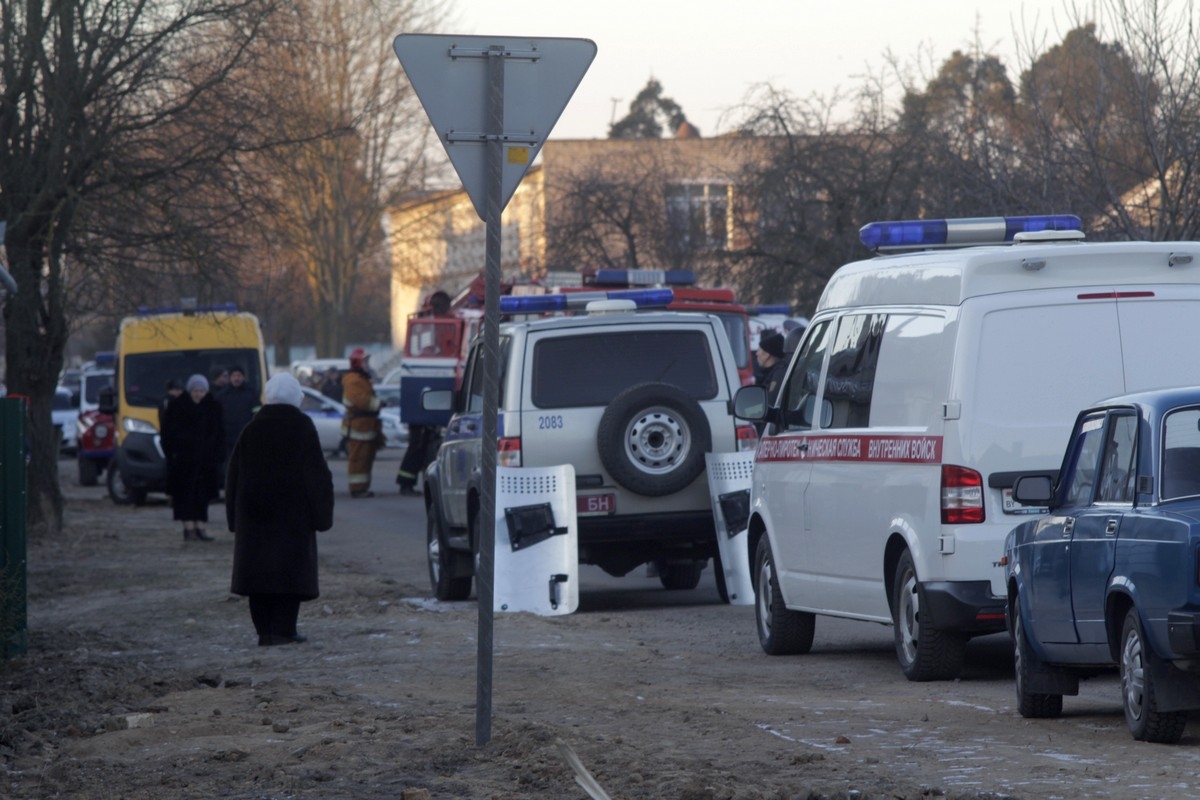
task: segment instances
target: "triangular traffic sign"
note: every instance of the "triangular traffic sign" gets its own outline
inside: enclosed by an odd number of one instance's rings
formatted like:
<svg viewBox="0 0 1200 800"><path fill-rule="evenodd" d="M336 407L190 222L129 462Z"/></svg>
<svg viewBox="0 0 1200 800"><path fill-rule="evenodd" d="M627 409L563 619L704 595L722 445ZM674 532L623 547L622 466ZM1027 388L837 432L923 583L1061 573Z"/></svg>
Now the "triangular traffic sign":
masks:
<svg viewBox="0 0 1200 800"><path fill-rule="evenodd" d="M500 57L504 62L503 111L502 207L506 206L595 57L597 45L589 39L401 34L394 41L394 50L481 219L486 219L488 102L490 89L489 59Z"/></svg>

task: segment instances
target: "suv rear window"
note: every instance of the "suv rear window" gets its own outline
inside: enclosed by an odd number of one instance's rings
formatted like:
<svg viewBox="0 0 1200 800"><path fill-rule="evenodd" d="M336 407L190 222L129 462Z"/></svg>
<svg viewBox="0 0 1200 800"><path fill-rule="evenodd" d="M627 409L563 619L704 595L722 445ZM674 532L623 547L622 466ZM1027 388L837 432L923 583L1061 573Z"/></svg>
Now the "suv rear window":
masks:
<svg viewBox="0 0 1200 800"><path fill-rule="evenodd" d="M660 382L677 386L696 400L708 400L717 396L719 389L710 352L708 337L701 331L654 330L587 334L544 339L535 344L533 359L532 400L536 407L555 408L607 405L621 392L634 385L650 382Z"/></svg>

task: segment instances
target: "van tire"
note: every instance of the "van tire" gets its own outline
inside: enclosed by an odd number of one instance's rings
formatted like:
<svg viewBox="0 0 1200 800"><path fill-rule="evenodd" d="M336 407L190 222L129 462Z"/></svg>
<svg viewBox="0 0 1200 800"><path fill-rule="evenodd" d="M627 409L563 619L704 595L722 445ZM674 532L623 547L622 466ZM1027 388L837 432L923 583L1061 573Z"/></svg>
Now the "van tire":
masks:
<svg viewBox="0 0 1200 800"><path fill-rule="evenodd" d="M448 545L434 508L429 508L427 514L427 547L428 565L431 585L435 598L440 601L462 601L469 597L472 580L471 576L457 577L453 575L456 559L456 555Z"/></svg>
<svg viewBox="0 0 1200 800"><path fill-rule="evenodd" d="M905 676L911 681L949 680L958 676L964 663L967 637L947 631L920 626L920 609L924 600L924 594L910 553L906 549L899 559L895 573L892 608L895 649Z"/></svg>
<svg viewBox="0 0 1200 800"><path fill-rule="evenodd" d="M619 485L637 494L652 497L670 495L688 487L705 469L705 453L711 450L711 433L707 418L699 403L677 387L662 383L646 383L630 387L616 396L601 417L597 432L598 454L606 470Z"/></svg>
<svg viewBox="0 0 1200 800"><path fill-rule="evenodd" d="M699 585L705 562L693 560L659 560L656 564L659 579L664 589L672 591L679 591L695 589Z"/></svg>
<svg viewBox="0 0 1200 800"><path fill-rule="evenodd" d="M131 489L125 482L115 462L110 465L107 474L106 482L109 496L116 505L132 505L139 506L144 505L146 498L145 490Z"/></svg>
<svg viewBox="0 0 1200 800"><path fill-rule="evenodd" d="M764 533L759 542L756 552L754 577L756 621L760 644L765 653L772 655L806 654L811 650L815 632L815 614L786 609L779 587L773 556L768 537Z"/></svg>

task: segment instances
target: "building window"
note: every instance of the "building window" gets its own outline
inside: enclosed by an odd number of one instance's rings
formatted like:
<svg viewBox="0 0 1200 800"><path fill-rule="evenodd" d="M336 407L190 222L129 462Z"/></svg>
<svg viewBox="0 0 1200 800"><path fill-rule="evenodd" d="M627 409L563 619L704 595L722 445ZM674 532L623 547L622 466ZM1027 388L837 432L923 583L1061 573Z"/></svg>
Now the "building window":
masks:
<svg viewBox="0 0 1200 800"><path fill-rule="evenodd" d="M725 249L728 241L728 213L730 188L728 184L697 182L670 184L666 188L667 217L671 239L680 249L688 251L712 251Z"/></svg>

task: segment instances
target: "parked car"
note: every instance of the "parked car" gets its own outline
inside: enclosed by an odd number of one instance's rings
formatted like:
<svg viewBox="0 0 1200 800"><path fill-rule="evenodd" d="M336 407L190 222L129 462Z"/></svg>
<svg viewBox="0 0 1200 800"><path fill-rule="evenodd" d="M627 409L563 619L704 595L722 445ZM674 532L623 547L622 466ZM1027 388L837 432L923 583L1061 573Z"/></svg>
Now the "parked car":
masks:
<svg viewBox="0 0 1200 800"><path fill-rule="evenodd" d="M301 408L313 421L318 433L322 449L329 455L344 454L341 429L344 413L344 406L310 387L301 387L303 394Z"/></svg>
<svg viewBox="0 0 1200 800"><path fill-rule="evenodd" d="M1058 474L1023 474L1014 482L1013 497L1019 503L1049 513L1015 527L1006 537L1003 560L1007 589L1007 620L1014 644L1018 711L1024 718L1055 717L1061 713L1064 695L1078 695L1079 678L1116 665L1120 672L1120 695L1126 723L1135 740L1174 743L1181 738L1189 711L1200 710L1200 674L1194 669L1200 656L1200 386L1131 394L1106 401L1079 413Z"/></svg>
<svg viewBox="0 0 1200 800"><path fill-rule="evenodd" d="M72 402L72 390L64 386L58 386L52 401L52 420L55 427L60 430L60 452L66 454L75 454L77 443L77 423L78 413L77 404Z"/></svg>
<svg viewBox="0 0 1200 800"><path fill-rule="evenodd" d="M642 564L653 564L664 589L694 589L708 561L719 557L704 454L752 450L758 441L754 427L734 421L729 405L741 379L723 322L715 315L667 311L635 312L631 300L610 300L588 306L589 315L529 319L500 326L499 441L484 442L482 421L485 378L482 342L477 338L468 355L462 390L431 389L421 396L425 408L454 408L435 462L426 469L425 480L429 569L433 591L439 600L461 600L469 596L482 523L480 517L483 447L497 447L499 467L542 467L571 463L575 469L579 564L595 564L613 576L623 576ZM569 295L501 298L500 313L539 314L570 306ZM715 567L718 591L727 601L722 568Z"/></svg>

